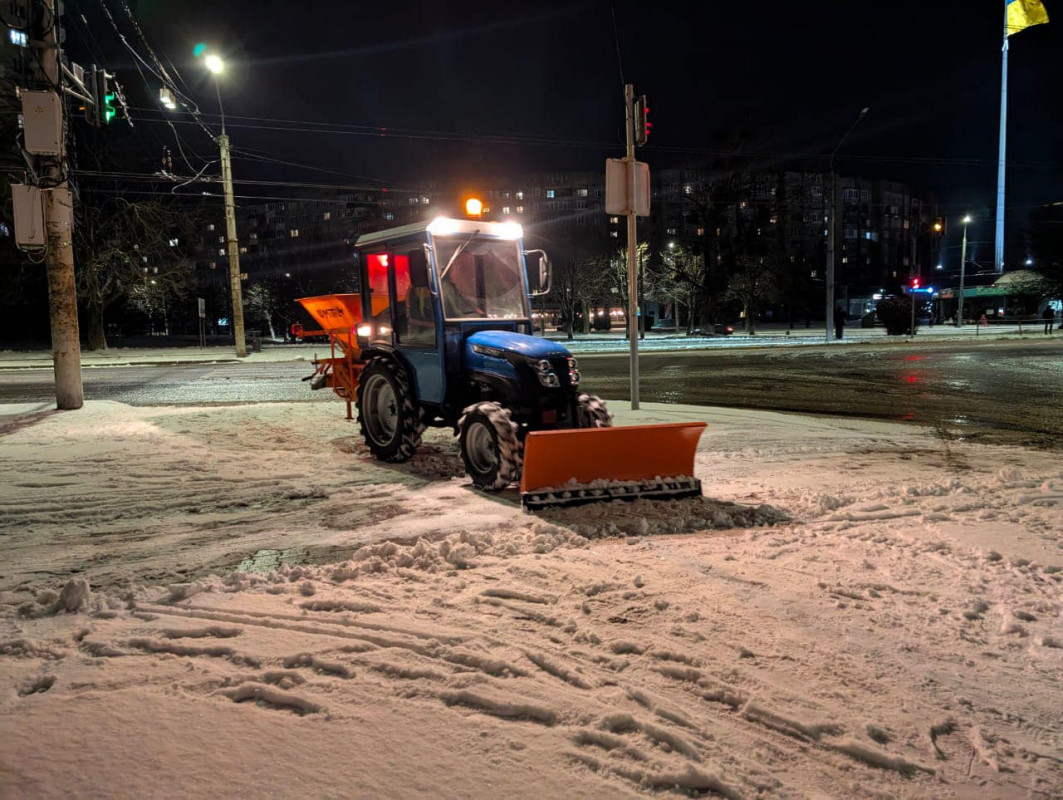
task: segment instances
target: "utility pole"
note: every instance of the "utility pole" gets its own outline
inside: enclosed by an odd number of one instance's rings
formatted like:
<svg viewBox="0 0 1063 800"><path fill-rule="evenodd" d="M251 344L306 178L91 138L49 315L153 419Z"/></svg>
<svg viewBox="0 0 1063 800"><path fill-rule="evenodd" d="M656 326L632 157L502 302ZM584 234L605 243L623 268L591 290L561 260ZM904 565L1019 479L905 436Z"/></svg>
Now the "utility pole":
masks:
<svg viewBox="0 0 1063 800"><path fill-rule="evenodd" d="M42 192L46 239L46 261L51 335L57 408L61 410L76 410L84 405L84 395L81 371L81 356L72 240L74 231L73 201L67 178L68 170L65 152L66 119L62 94L61 56L59 43L58 0L40 0L35 4L34 40L29 43L36 51L37 71L42 88L58 96L60 142L58 155L38 155L34 158L36 175Z"/></svg>
<svg viewBox="0 0 1063 800"><path fill-rule="evenodd" d="M638 320L637 309L638 288L636 251L637 247L636 213L635 124L635 99L633 84L625 84L626 121L626 160L629 165L629 180L628 195L630 200L627 221L628 293L629 294L627 315L630 346L630 398L632 410L639 410Z"/></svg>
<svg viewBox="0 0 1063 800"><path fill-rule="evenodd" d="M241 277L235 216L230 155L230 143L225 128L224 109L220 92L220 82L219 75L224 71L224 64L221 58L214 54L208 54L204 60L206 68L213 74L219 108L221 127L221 133L218 140L222 170L227 247L229 267L232 308L232 327L237 358L246 358L246 344L245 340Z"/></svg>
<svg viewBox="0 0 1063 800"><path fill-rule="evenodd" d="M218 139L221 159L226 225L226 233L232 300L233 329L236 355L240 358L246 357L246 345L244 331L241 282L232 181L229 138L224 131L224 121L222 131Z"/></svg>

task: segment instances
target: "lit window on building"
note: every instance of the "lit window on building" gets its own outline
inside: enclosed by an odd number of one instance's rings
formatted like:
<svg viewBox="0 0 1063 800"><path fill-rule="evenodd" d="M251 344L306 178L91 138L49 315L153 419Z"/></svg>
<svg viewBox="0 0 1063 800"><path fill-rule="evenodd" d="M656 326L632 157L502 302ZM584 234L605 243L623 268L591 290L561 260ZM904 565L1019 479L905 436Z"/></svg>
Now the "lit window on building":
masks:
<svg viewBox="0 0 1063 800"><path fill-rule="evenodd" d="M508 206L503 206L502 209L502 213L508 215L510 212L510 207Z"/></svg>
<svg viewBox="0 0 1063 800"><path fill-rule="evenodd" d="M430 198L427 196L422 196L421 200L422 204L426 205L430 204Z"/></svg>
<svg viewBox="0 0 1063 800"><path fill-rule="evenodd" d="M581 197L588 197L588 190L585 188L581 188L576 190L576 196Z"/></svg>
<svg viewBox="0 0 1063 800"><path fill-rule="evenodd" d="M323 218L326 222L327 221L331 219L331 212L327 211L323 213Z"/></svg>
<svg viewBox="0 0 1063 800"><path fill-rule="evenodd" d="M700 227L696 229L696 235L700 237L704 236L705 230L704 228Z"/></svg>
<svg viewBox="0 0 1063 800"><path fill-rule="evenodd" d="M523 191L520 191L516 192L515 197L518 200L522 200L524 199L524 195Z"/></svg>
<svg viewBox="0 0 1063 800"><path fill-rule="evenodd" d="M172 247L177 247L180 241L176 238L171 238L173 239L169 239L169 246Z"/></svg>
<svg viewBox="0 0 1063 800"><path fill-rule="evenodd" d="M394 218L394 214L390 212L389 212L384 215L386 221L392 221Z"/></svg>
<svg viewBox="0 0 1063 800"><path fill-rule="evenodd" d="M667 228L666 230L666 234L671 235L675 235L676 233L676 228Z"/></svg>
<svg viewBox="0 0 1063 800"><path fill-rule="evenodd" d="M521 214L525 213L524 212L524 206L522 205L516 207L516 213Z"/></svg>
<svg viewBox="0 0 1063 800"><path fill-rule="evenodd" d="M610 237L613 238L618 238L618 232L616 231L610 231Z"/></svg>
<svg viewBox="0 0 1063 800"><path fill-rule="evenodd" d="M299 230L297 229L292 229L289 231L289 235L291 238L295 238L299 237Z"/></svg>
<svg viewBox="0 0 1063 800"><path fill-rule="evenodd" d="M684 185L683 190L684 194L688 195L692 193L693 189L692 185L686 184L688 185Z"/></svg>
<svg viewBox="0 0 1063 800"><path fill-rule="evenodd" d="M28 34L24 31L12 29L9 32L10 43L20 47L28 47Z"/></svg>
<svg viewBox="0 0 1063 800"><path fill-rule="evenodd" d="M619 217L616 216L610 217L609 223L613 224L619 224Z"/></svg>
<svg viewBox="0 0 1063 800"><path fill-rule="evenodd" d="M207 229L210 233L211 232L215 231L215 224L211 223L207 225Z"/></svg>
<svg viewBox="0 0 1063 800"><path fill-rule="evenodd" d="M217 263L216 261L212 261L208 263L211 269L215 269L217 267Z"/></svg>
<svg viewBox="0 0 1063 800"><path fill-rule="evenodd" d="M549 190L546 190L546 197L550 199L555 198L555 190L551 189L547 189Z"/></svg>
<svg viewBox="0 0 1063 800"><path fill-rule="evenodd" d="M225 236L219 236L218 238L218 242L220 243L224 243L225 241Z"/></svg>
<svg viewBox="0 0 1063 800"><path fill-rule="evenodd" d="M225 254L225 249L223 248L219 248L218 254L221 256L224 256Z"/></svg>
<svg viewBox="0 0 1063 800"><path fill-rule="evenodd" d="M238 249L241 254L245 254L248 252L248 248L246 246L242 246Z"/></svg>

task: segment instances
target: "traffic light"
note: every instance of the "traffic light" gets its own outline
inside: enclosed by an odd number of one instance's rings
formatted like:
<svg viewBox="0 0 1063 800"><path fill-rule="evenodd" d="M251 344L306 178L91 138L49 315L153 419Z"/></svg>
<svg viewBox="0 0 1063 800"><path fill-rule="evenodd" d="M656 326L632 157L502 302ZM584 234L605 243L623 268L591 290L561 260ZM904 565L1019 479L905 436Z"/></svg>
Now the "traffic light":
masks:
<svg viewBox="0 0 1063 800"><path fill-rule="evenodd" d="M635 101L635 107L634 111L635 121L635 141L637 145L641 146L646 144L649 135L653 126L648 120L649 109L646 95L641 95Z"/></svg>
<svg viewBox="0 0 1063 800"><path fill-rule="evenodd" d="M921 278L917 276L910 277L909 287L910 291L917 291L921 289Z"/></svg>
<svg viewBox="0 0 1063 800"><path fill-rule="evenodd" d="M96 127L99 125L98 108L96 101L97 95L96 87L98 78L97 77L98 70L93 66L85 75L84 79L88 95L93 100L85 102L80 108L84 113L85 118L89 125Z"/></svg>
<svg viewBox="0 0 1063 800"><path fill-rule="evenodd" d="M109 79L113 77L102 68L95 68L93 84L95 107L93 115L94 119L90 117L90 122L97 126L110 123L114 118L116 114L114 103L116 95L110 88ZM85 116L89 116L87 107Z"/></svg>

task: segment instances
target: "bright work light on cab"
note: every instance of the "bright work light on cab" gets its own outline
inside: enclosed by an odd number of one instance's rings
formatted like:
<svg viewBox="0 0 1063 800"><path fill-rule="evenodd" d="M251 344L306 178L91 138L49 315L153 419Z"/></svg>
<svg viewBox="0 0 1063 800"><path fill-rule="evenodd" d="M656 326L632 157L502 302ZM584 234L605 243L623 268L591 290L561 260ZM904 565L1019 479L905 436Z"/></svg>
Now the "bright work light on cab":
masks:
<svg viewBox="0 0 1063 800"><path fill-rule="evenodd" d="M477 198L468 198L465 203L465 212L466 216L477 218L481 217L483 212L483 206L482 201Z"/></svg>

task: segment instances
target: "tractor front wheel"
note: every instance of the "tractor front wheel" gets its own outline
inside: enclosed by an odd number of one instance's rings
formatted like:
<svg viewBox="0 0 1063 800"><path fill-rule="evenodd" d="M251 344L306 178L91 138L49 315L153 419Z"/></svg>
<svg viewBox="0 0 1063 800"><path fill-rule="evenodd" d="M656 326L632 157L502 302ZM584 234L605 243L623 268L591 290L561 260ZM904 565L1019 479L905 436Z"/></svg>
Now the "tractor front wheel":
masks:
<svg viewBox="0 0 1063 800"><path fill-rule="evenodd" d="M582 394L578 397L577 412L578 424L580 428L603 428L612 427L613 419L604 402L598 396L590 394Z"/></svg>
<svg viewBox="0 0 1063 800"><path fill-rule="evenodd" d="M357 389L358 419L366 445L377 459L387 462L402 462L408 460L419 446L424 428L423 411L415 402L405 373L396 362L388 358L379 356L371 359L361 373Z"/></svg>
<svg viewBox="0 0 1063 800"><path fill-rule="evenodd" d="M522 444L517 435L517 426L512 420L510 412L495 402L482 402L466 408L458 423L461 453L466 472L477 487L489 491L498 491L519 479L522 465Z"/></svg>

